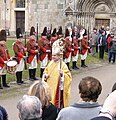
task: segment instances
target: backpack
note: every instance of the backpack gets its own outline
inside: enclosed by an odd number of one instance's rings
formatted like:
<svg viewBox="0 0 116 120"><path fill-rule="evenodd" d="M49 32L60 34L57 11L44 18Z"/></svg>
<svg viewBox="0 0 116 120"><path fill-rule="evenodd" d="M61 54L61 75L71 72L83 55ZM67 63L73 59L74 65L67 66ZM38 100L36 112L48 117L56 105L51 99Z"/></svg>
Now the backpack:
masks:
<svg viewBox="0 0 116 120"><path fill-rule="evenodd" d="M111 45L112 50L116 53L116 41L112 41L112 47Z"/></svg>

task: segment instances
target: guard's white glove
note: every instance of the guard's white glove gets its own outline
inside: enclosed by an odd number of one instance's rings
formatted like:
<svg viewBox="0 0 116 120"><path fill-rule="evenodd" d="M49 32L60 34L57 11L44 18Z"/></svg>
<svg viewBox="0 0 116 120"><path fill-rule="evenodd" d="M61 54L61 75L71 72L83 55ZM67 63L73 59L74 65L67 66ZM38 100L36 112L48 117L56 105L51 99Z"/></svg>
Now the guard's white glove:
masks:
<svg viewBox="0 0 116 120"><path fill-rule="evenodd" d="M44 74L43 76L43 80L46 82L48 81L46 80L50 77L49 76L48 74Z"/></svg>
<svg viewBox="0 0 116 120"><path fill-rule="evenodd" d="M38 53L38 50L35 50L35 53Z"/></svg>
<svg viewBox="0 0 116 120"><path fill-rule="evenodd" d="M51 52L51 50L46 50L46 52Z"/></svg>
<svg viewBox="0 0 116 120"><path fill-rule="evenodd" d="M7 61L4 61L4 64L7 64Z"/></svg>
<svg viewBox="0 0 116 120"><path fill-rule="evenodd" d="M11 56L9 60L12 60L14 58L12 57Z"/></svg>
<svg viewBox="0 0 116 120"><path fill-rule="evenodd" d="M24 56L23 55L23 59L26 59L28 57Z"/></svg>

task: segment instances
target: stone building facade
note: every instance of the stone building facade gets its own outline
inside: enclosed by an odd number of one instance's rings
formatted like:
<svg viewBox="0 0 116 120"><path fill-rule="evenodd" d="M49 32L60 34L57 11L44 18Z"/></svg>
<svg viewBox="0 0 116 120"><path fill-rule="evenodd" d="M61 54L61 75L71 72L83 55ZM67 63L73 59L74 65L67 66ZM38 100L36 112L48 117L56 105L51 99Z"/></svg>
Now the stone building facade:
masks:
<svg viewBox="0 0 116 120"><path fill-rule="evenodd" d="M46 26L51 27L52 25L52 28L60 26L63 26L64 29L67 26L72 26L76 25L83 26L92 30L93 26L98 28L102 25L106 26L110 26L110 28L116 27L116 0L4 0L0 1L0 12L1 10L0 17L0 29L4 28L10 31L11 34L15 34L16 28L21 27L22 31L25 32L29 32L31 26L33 26L36 28L38 22L39 33L41 33L45 25Z"/></svg>

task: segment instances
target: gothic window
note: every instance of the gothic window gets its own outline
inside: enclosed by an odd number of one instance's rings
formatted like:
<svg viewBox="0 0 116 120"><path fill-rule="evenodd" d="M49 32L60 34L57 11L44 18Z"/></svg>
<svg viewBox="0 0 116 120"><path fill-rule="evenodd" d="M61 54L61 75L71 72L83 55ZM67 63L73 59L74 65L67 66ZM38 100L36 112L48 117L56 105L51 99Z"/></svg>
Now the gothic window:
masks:
<svg viewBox="0 0 116 120"><path fill-rule="evenodd" d="M25 8L25 0L16 0L16 8Z"/></svg>

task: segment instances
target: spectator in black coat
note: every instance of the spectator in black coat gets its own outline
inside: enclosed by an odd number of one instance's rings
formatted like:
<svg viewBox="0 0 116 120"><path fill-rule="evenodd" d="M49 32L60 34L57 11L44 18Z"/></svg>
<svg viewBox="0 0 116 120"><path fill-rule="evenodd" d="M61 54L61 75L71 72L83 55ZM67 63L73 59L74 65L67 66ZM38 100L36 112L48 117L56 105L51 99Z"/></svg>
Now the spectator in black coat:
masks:
<svg viewBox="0 0 116 120"><path fill-rule="evenodd" d="M106 43L106 38L105 31L102 31L102 33L98 40L99 52L99 58L102 59L104 58L104 54Z"/></svg>
<svg viewBox="0 0 116 120"><path fill-rule="evenodd" d="M29 95L35 96L39 98L42 104L42 109L43 111L42 116L42 120L56 120L59 110L59 109L50 102L51 100L51 94L50 89L47 83L43 81L35 81L37 82L33 83L29 89L28 94Z"/></svg>
<svg viewBox="0 0 116 120"><path fill-rule="evenodd" d="M8 120L8 114L4 107L0 106L0 120Z"/></svg>

